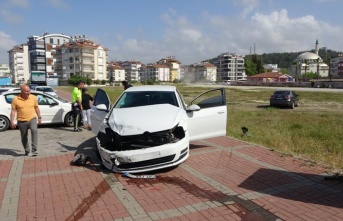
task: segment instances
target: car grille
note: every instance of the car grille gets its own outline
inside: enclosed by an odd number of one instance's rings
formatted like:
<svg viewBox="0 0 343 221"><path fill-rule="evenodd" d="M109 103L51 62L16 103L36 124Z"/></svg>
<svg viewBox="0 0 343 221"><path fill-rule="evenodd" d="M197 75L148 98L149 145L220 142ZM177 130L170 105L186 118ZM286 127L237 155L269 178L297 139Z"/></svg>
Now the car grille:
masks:
<svg viewBox="0 0 343 221"><path fill-rule="evenodd" d="M142 134L137 135L125 136L121 136L109 128L105 128L105 133L99 132L98 136L101 146L108 150L113 151L121 151L141 149L158 146L171 143L175 143L179 141L185 137L185 133L183 127L176 125L174 128L167 130L152 133L146 132Z"/></svg>
<svg viewBox="0 0 343 221"><path fill-rule="evenodd" d="M135 162L122 164L117 167L120 170L128 170L133 169L144 168L146 169L150 167L151 168L157 166L162 166L173 162L174 163L179 161L186 157L188 152L188 147L187 147L181 151L181 154L179 158L175 161L173 161L175 157L175 154L159 158L152 159L150 160Z"/></svg>
<svg viewBox="0 0 343 221"><path fill-rule="evenodd" d="M164 157L158 158L157 158L149 160L136 162L121 164L118 167L117 165L118 169L127 169L132 168L149 167L149 166L165 164L171 162L172 162L175 157L175 154L167 156Z"/></svg>

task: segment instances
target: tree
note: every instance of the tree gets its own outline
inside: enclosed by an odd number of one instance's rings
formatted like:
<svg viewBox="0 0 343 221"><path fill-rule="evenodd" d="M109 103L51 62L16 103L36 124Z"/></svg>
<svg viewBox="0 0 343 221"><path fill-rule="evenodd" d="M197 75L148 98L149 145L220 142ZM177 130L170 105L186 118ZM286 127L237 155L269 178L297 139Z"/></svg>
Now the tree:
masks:
<svg viewBox="0 0 343 221"><path fill-rule="evenodd" d="M245 61L245 72L247 76L251 76L257 74L256 68L256 64L249 59Z"/></svg>

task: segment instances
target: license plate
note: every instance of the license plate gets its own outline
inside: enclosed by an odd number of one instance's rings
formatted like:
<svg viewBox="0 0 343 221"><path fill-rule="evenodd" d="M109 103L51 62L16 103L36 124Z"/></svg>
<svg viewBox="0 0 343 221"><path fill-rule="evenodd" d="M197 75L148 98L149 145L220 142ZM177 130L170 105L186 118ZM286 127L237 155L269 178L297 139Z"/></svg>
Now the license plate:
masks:
<svg viewBox="0 0 343 221"><path fill-rule="evenodd" d="M155 152L153 152L145 154L133 155L128 157L128 160L132 162L134 162L146 160L157 158L159 158L161 155L159 151Z"/></svg>

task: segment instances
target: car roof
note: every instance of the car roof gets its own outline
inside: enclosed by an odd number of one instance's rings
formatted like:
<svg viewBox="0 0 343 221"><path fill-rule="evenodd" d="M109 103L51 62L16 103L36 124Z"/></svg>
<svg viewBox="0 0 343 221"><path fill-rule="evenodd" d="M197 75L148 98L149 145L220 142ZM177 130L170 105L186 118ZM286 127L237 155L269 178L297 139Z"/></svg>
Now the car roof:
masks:
<svg viewBox="0 0 343 221"><path fill-rule="evenodd" d="M15 93L20 94L20 90L16 90L12 91L7 91L0 94L2 95L12 94ZM40 91L30 91L31 94L42 94L46 95L48 94Z"/></svg>
<svg viewBox="0 0 343 221"><path fill-rule="evenodd" d="M166 85L168 86L160 85L146 85L142 86L134 86L127 89L125 91L129 92L146 91L176 91L176 87L174 86Z"/></svg>

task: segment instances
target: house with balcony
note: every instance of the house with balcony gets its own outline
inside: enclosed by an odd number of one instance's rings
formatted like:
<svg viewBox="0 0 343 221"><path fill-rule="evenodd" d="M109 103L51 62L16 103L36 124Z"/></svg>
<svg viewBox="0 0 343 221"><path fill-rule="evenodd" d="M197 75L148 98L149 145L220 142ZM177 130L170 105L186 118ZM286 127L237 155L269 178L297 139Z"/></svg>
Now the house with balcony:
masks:
<svg viewBox="0 0 343 221"><path fill-rule="evenodd" d="M71 38L68 42L60 46L56 47L56 73L63 79L67 79L74 75L79 75L84 76L90 78L94 80L107 80L107 67L106 63L107 59L107 49L82 36L78 37L75 36L75 38Z"/></svg>
<svg viewBox="0 0 343 221"><path fill-rule="evenodd" d="M174 57L176 56L171 56L161 59L157 62L155 63L162 65L168 66L170 71L170 73L169 82L173 82L176 79L180 79L181 77L181 72L180 68L181 62Z"/></svg>
<svg viewBox="0 0 343 221"><path fill-rule="evenodd" d="M122 67L121 67L119 62L112 61L107 63L107 79L108 79L112 82L120 82L125 80L125 69Z"/></svg>
<svg viewBox="0 0 343 221"><path fill-rule="evenodd" d="M238 55L234 53L223 53L213 59L213 63L217 68L217 80L220 81L243 81L247 79L246 77L244 65L244 56Z"/></svg>
<svg viewBox="0 0 343 221"><path fill-rule="evenodd" d="M12 48L12 49L8 51L9 61L9 65L10 75L13 84L19 84L26 83L28 79L29 80L30 76L29 59L28 49L28 45L26 44L20 44L22 45L17 45Z"/></svg>
<svg viewBox="0 0 343 221"><path fill-rule="evenodd" d="M143 65L140 60L139 60L132 59L128 60L120 62L120 66L124 68L125 70L125 76L127 81L140 81L140 70Z"/></svg>
<svg viewBox="0 0 343 221"><path fill-rule="evenodd" d="M215 82L217 79L217 68L215 65L208 63L202 63L198 64L194 64L186 66L184 66L184 72L182 80L186 82Z"/></svg>
<svg viewBox="0 0 343 221"><path fill-rule="evenodd" d="M141 81L151 80L155 81L168 82L170 81L170 69L167 65L157 64L148 64L142 66L140 74Z"/></svg>

